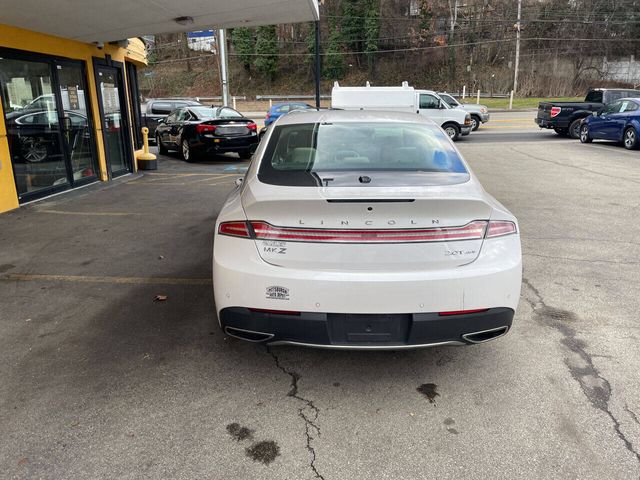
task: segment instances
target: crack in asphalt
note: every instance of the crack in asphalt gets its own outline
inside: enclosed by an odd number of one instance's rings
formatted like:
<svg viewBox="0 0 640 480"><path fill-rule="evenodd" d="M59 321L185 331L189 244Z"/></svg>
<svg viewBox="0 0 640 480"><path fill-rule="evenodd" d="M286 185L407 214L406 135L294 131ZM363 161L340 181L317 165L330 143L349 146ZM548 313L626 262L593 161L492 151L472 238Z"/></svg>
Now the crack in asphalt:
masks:
<svg viewBox="0 0 640 480"><path fill-rule="evenodd" d="M288 369L281 364L279 358L267 345L266 348L268 353L274 360L276 367L291 378L290 389L287 395L305 404L304 406L298 409L298 414L304 421L306 441L306 447L311 456L311 461L309 465L317 479L325 480L325 478L318 470L315 464L317 457L312 442L315 438L311 432L315 431L316 436L321 437L321 432L317 422L321 410L315 405L313 401L305 398L298 394L298 382L301 377L299 373ZM307 407L312 413L312 419L305 413Z"/></svg>
<svg viewBox="0 0 640 480"><path fill-rule="evenodd" d="M574 354L576 358L565 358L565 363L572 377L577 381L586 397L593 406L607 415L613 423L614 429L617 435L624 444L627 450L635 456L636 460L640 463L640 454L622 431L620 422L611 411L609 404L611 397L612 389L610 383L598 370L594 364L592 357L586 350L586 344L576 337L576 330L565 322L574 321L578 318L571 312L554 308L547 305L538 289L527 279L523 277L522 281L534 294L535 298L533 300L524 296L525 301L529 304L539 322L552 327L564 336L560 342ZM637 417L632 413L632 417L637 421ZM631 413L627 407L624 409Z"/></svg>
<svg viewBox="0 0 640 480"><path fill-rule="evenodd" d="M630 409L626 403L624 407L624 408L629 414L636 423L640 425L640 421L638 417L635 412Z"/></svg>

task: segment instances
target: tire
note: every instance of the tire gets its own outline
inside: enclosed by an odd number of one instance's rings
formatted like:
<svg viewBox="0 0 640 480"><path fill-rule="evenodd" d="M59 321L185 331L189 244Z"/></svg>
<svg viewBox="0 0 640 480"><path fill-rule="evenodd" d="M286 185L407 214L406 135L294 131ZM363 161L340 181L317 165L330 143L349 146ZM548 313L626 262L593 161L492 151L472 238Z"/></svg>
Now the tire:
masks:
<svg viewBox="0 0 640 480"><path fill-rule="evenodd" d="M452 123L449 123L444 125L443 124L442 128L452 141L454 141L458 140L460 133L460 127Z"/></svg>
<svg viewBox="0 0 640 480"><path fill-rule="evenodd" d="M631 150L637 149L639 145L638 133L633 127L629 127L624 130L623 136L623 144L626 149Z"/></svg>
<svg viewBox="0 0 640 480"><path fill-rule="evenodd" d="M165 155L168 153L168 149L166 147L162 142L160 138L159 134L156 134L156 142L158 149L159 154L164 155Z"/></svg>
<svg viewBox="0 0 640 480"><path fill-rule="evenodd" d="M589 138L588 129L588 125L585 124L581 126L580 133L580 142L583 143L590 143L594 140L590 137Z"/></svg>
<svg viewBox="0 0 640 480"><path fill-rule="evenodd" d="M252 154L250 150L243 150L243 151L236 152L240 158L240 159L247 160L251 158L252 156Z"/></svg>
<svg viewBox="0 0 640 480"><path fill-rule="evenodd" d="M567 129L559 128L554 128L555 133L561 136L563 136L567 135Z"/></svg>
<svg viewBox="0 0 640 480"><path fill-rule="evenodd" d="M480 118L478 116L472 115L471 117L472 127L472 131L474 131L478 130L478 129L482 123Z"/></svg>
<svg viewBox="0 0 640 480"><path fill-rule="evenodd" d="M572 121L569 127L568 134L569 137L573 139L579 139L580 137L580 127L582 119L583 118L579 118Z"/></svg>
<svg viewBox="0 0 640 480"><path fill-rule="evenodd" d="M180 152L181 158L186 162L190 162L188 163L195 161L195 155L191 148L188 139L182 139L181 144Z"/></svg>

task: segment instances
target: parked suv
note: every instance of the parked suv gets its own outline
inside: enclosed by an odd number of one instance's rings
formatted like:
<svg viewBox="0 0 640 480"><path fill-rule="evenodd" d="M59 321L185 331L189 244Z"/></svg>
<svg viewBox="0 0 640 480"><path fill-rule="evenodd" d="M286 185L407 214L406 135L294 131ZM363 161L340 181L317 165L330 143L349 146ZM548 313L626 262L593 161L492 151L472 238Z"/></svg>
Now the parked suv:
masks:
<svg viewBox="0 0 640 480"><path fill-rule="evenodd" d="M488 107L484 105L469 103L471 104L463 104L451 95L445 92L438 92L438 94L443 101L451 108L460 108L468 112L471 116L472 131L476 131L482 123L487 123L490 118Z"/></svg>
<svg viewBox="0 0 640 480"><path fill-rule="evenodd" d="M200 102L194 99L186 98L159 98L155 99L149 99L146 103L141 106L142 114L142 125L149 129L149 142L155 142L156 135L155 134L158 123L176 109L189 106L203 106Z"/></svg>

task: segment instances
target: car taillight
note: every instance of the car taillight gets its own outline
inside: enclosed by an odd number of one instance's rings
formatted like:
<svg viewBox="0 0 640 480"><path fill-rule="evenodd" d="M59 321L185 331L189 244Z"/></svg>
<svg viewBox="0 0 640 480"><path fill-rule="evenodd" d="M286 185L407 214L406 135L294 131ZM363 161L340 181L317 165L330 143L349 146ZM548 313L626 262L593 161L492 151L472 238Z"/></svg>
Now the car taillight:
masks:
<svg viewBox="0 0 640 480"><path fill-rule="evenodd" d="M516 223L509 221L491 221L477 220L460 227L444 227L420 229L316 229L274 226L264 221L233 221L220 223L218 234L246 238L253 238L257 240L272 240L323 243L416 243L467 240L480 240L484 238L493 238L517 233Z"/></svg>
<svg viewBox="0 0 640 480"><path fill-rule="evenodd" d="M210 133L214 133L217 127L216 125L203 124L199 124L197 125L196 126L196 132L199 134Z"/></svg>
<svg viewBox="0 0 640 480"><path fill-rule="evenodd" d="M251 131L257 131L257 125L253 122L251 122L247 124L247 128Z"/></svg>
<svg viewBox="0 0 640 480"><path fill-rule="evenodd" d="M513 234L517 233L517 229L515 223L510 221L505 221L491 220L489 224L486 236L487 238L491 238Z"/></svg>
<svg viewBox="0 0 640 480"><path fill-rule="evenodd" d="M267 112L266 117L266 119L269 119L271 116L271 112Z"/></svg>
<svg viewBox="0 0 640 480"><path fill-rule="evenodd" d="M552 107L550 113L551 117L554 117L558 115L561 111L561 107Z"/></svg>
<svg viewBox="0 0 640 480"><path fill-rule="evenodd" d="M245 221L231 221L229 222L224 222L219 225L218 234L224 235L245 238L251 238L251 233L249 230L248 223Z"/></svg>
<svg viewBox="0 0 640 480"><path fill-rule="evenodd" d="M467 114L467 116L466 116L464 121L464 125L471 125L472 121L471 123L471 116Z"/></svg>
<svg viewBox="0 0 640 480"><path fill-rule="evenodd" d="M445 316L462 315L475 313L484 312L490 310L487 308L483 309L475 309L467 310L451 311L439 312L440 317L441 316Z"/></svg>
<svg viewBox="0 0 640 480"><path fill-rule="evenodd" d="M487 221L475 221L460 227L450 227L419 229L314 229L283 227L277 227L263 221L250 221L257 240L275 240L305 242L354 243L395 243L432 242L462 240L479 240L484 237Z"/></svg>

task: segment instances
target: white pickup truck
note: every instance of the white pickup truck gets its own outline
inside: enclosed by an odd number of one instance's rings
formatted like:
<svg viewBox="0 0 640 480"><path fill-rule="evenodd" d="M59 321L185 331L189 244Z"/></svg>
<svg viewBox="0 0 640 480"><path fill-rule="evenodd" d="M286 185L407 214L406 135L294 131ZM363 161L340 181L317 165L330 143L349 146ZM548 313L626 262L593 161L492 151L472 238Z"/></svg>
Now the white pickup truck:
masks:
<svg viewBox="0 0 640 480"><path fill-rule="evenodd" d="M367 81L366 87L341 87L336 81L332 90L332 108L347 110L370 110L395 111L416 113L428 117L441 126L454 142L461 135L468 135L473 127L470 114L458 108L450 108L447 103L442 100L436 92L428 90L416 90L405 82L399 87L371 87Z"/></svg>

